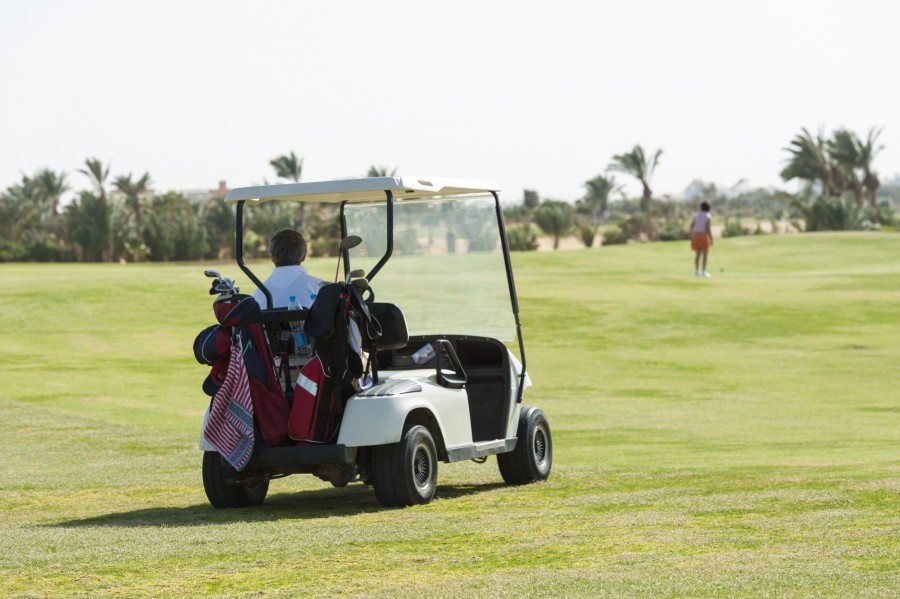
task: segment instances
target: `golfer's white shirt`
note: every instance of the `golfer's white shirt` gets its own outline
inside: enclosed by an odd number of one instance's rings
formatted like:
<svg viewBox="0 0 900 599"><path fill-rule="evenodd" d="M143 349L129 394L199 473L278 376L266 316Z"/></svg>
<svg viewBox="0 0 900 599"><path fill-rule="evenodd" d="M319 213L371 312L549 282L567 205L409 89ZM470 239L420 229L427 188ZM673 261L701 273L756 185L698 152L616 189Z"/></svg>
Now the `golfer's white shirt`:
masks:
<svg viewBox="0 0 900 599"><path fill-rule="evenodd" d="M311 307L317 293L322 280L309 274L305 268L299 265L275 267L269 277L263 283L272 295L272 308L287 308L291 296L295 296L298 303L305 308ZM257 289L252 294L262 309L267 309L265 297L261 290Z"/></svg>
<svg viewBox="0 0 900 599"><path fill-rule="evenodd" d="M700 211L694 216L693 223L692 233L702 233L707 231L707 226L711 219L710 213L702 211Z"/></svg>

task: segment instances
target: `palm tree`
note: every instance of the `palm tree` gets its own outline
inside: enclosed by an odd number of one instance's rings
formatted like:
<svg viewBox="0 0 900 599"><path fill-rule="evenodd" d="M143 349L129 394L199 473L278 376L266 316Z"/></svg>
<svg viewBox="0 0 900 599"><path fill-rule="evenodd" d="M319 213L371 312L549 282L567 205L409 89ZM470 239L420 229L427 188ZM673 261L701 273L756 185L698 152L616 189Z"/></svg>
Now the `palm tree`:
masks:
<svg viewBox="0 0 900 599"><path fill-rule="evenodd" d="M832 181L836 190L842 191L850 189L858 206L862 206L863 200L863 187L858 174L861 170L861 158L862 148L859 140L855 133L845 129L841 129L834 131L831 139L826 142L827 154L833 164L831 165Z"/></svg>
<svg viewBox="0 0 900 599"><path fill-rule="evenodd" d="M96 158L89 158L84 161L87 168L78 170L83 174L89 178L94 187L96 195L105 201L106 199L106 191L104 186L106 181L109 176L110 170L109 166L104 167L101 161Z"/></svg>
<svg viewBox="0 0 900 599"><path fill-rule="evenodd" d="M599 224L598 215L607 210L609 195L617 188L616 181L614 176L607 177L599 175L583 184L588 189L584 199L585 203L591 211L592 225L596 227Z"/></svg>
<svg viewBox="0 0 900 599"><path fill-rule="evenodd" d="M22 235L29 230L41 228L42 210L40 194L36 180L23 174L22 181L9 187L0 199L0 229L0 233L4 239L14 242L21 242Z"/></svg>
<svg viewBox="0 0 900 599"><path fill-rule="evenodd" d="M69 190L69 186L65 183L66 175L63 173L57 173L49 169L42 169L35 174L34 179L40 194L46 201L49 205L51 218L56 218L59 214L59 205L62 194Z"/></svg>
<svg viewBox="0 0 900 599"><path fill-rule="evenodd" d="M375 165L369 167L367 177L392 177L396 176L397 168L389 170L386 166L373 166Z"/></svg>
<svg viewBox="0 0 900 599"><path fill-rule="evenodd" d="M867 194L873 218L878 222L877 199L877 191L880 186L880 181L877 175L872 169L872 163L875 157L884 146L877 145L877 140L882 131L882 128L872 128L869 132L865 143L860 143L860 166L862 170L863 185Z"/></svg>
<svg viewBox="0 0 900 599"><path fill-rule="evenodd" d="M574 227L573 215L574 211L573 207L569 204L563 201L545 200L537 209L534 213L534 220L545 233L554 237L554 250L558 249L560 238L570 233Z"/></svg>
<svg viewBox="0 0 900 599"><path fill-rule="evenodd" d="M135 227L139 237L142 229L141 216L141 196L147 193L152 182L149 173L145 172L143 176L135 182L130 172L127 176L117 176L113 183L117 190L124 194L131 208L132 213L134 217Z"/></svg>
<svg viewBox="0 0 900 599"><path fill-rule="evenodd" d="M211 247L211 256L220 259L232 257L234 249L235 211L231 204L224 203L221 197L213 197L205 202L201 208L200 215L207 234L207 238ZM269 204L279 204L279 202L270 202Z"/></svg>
<svg viewBox="0 0 900 599"><path fill-rule="evenodd" d="M815 139L807 129L803 128L800 134L793 139L785 150L791 153L788 163L780 174L782 178L786 182L796 178L812 184L817 182L821 183L823 192L830 196L836 197L840 195L834 183L833 176L835 171L827 153L826 145L821 130Z"/></svg>
<svg viewBox="0 0 900 599"><path fill-rule="evenodd" d="M645 212L645 231L648 239L652 240L655 236L652 220L652 191L649 184L653 174L659 162L659 158L662 153L662 149L658 149L651 159L647 160L643 148L639 145L635 145L631 151L624 154L614 155L608 169L614 171L623 172L637 178L643 187L642 206Z"/></svg>
<svg viewBox="0 0 900 599"><path fill-rule="evenodd" d="M277 177L294 182L299 182L301 178L303 159L297 157L292 150L290 154L279 156L271 160L270 164L275 170ZM297 227L302 233L304 222L305 202L299 202L299 222Z"/></svg>
<svg viewBox="0 0 900 599"><path fill-rule="evenodd" d="M79 196L66 206L64 212L67 230L72 240L81 250L80 256L83 261L104 261L107 250L109 235L109 214L107 204L101 200L100 196L89 191L81 191Z"/></svg>
<svg viewBox="0 0 900 599"><path fill-rule="evenodd" d="M104 245L105 260L112 261L114 253L113 238L109 231L110 217L110 209L106 192L105 185L110 173L110 165L104 167L101 161L96 158L89 158L85 160L86 168L78 170L83 174L89 178L94 188L98 206L95 212L99 215L105 215L103 223L105 224ZM85 199L83 203L90 206L90 201Z"/></svg>

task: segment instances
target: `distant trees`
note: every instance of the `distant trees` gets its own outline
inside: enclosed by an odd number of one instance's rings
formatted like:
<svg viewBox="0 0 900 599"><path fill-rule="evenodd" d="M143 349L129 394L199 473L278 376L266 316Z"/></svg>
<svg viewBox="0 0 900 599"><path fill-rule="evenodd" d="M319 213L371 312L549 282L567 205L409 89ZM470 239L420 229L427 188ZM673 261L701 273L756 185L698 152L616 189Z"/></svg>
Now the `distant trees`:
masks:
<svg viewBox="0 0 900 599"><path fill-rule="evenodd" d="M397 168L390 169L384 166L373 166L375 165L369 167L369 169L367 173L367 177L392 177L396 176L397 172Z"/></svg>
<svg viewBox="0 0 900 599"><path fill-rule="evenodd" d="M111 164L91 156L77 170L89 185L64 205L63 196L72 189L67 174L44 167L0 191L0 261L119 261L213 259L233 257L235 209L222 201L223 190L188 197L178 192L155 193L150 173L113 175ZM740 217L756 220L755 231L851 229L898 225L894 209L900 202L900 179L882 185L873 163L883 147L879 142L882 129L871 128L864 138L843 127L827 135L802 129L784 149L789 155L780 174L784 181L798 180L804 183L801 193L767 189L721 190L714 184L695 179L686 193L693 204L703 199L713 204L718 222L726 224L729 236L753 231L740 225ZM687 218L692 211L676 198L655 198L650 185L663 150L649 155L637 144L629 152L613 155L604 172L584 182L584 194L573 202L542 198L536 189L524 189L520 203L504 206L509 245L514 250L536 250L540 232L553 238L553 248L559 248L562 238L576 233L586 246L592 246L601 228L604 244L641 240L672 240L685 238ZM269 202L247 213L244 230L244 250L247 257L263 257L269 234L286 226L302 230L310 243L311 256L334 254L340 233L335 206L308 208L282 202ZM300 182L304 161L292 151L268 161L280 181ZM636 179L643 187L639 198L626 198L613 173L620 172ZM371 177L395 177L398 169L372 164L366 174ZM429 236L442 229L442 217L436 214ZM458 231L447 230L448 248L455 247Z"/></svg>
<svg viewBox="0 0 900 599"><path fill-rule="evenodd" d="M546 200L533 212L534 220L541 229L547 234L553 237L553 248L558 250L560 238L569 234L574 228L574 209L572 205L566 202L555 200Z"/></svg>
<svg viewBox="0 0 900 599"><path fill-rule="evenodd" d="M601 216L608 215L609 194L618 189L614 176L598 175L592 179L585 182L586 193L584 197L576 201L576 212L587 215L578 222L578 227L581 238L586 247L591 247L598 230Z"/></svg>
<svg viewBox="0 0 900 599"><path fill-rule="evenodd" d="M124 195L131 210L135 229L139 235L142 230L142 202L143 198L150 190L150 186L152 182L149 173L145 173L138 179L134 181L132 173L125 175L116 177L113 183L114 187Z"/></svg>
<svg viewBox="0 0 900 599"><path fill-rule="evenodd" d="M836 129L827 139L821 129L815 136L804 127L785 149L790 155L780 175L784 181L799 180L806 184L807 191L796 199L807 220L807 230L858 228L864 225L866 212L871 223L877 223L881 220L877 203L877 193L881 183L873 167L874 158L883 147L877 144L882 129L871 129L864 141L848 129Z"/></svg>
<svg viewBox="0 0 900 599"><path fill-rule="evenodd" d="M88 177L94 189L93 194L83 192L76 201L69 212L69 217L77 226L80 230L79 235L82 240L82 250L86 255L81 259L89 261L99 261L110 260L114 252L113 241L113 236L110 226L111 211L105 186L110 173L110 166L106 166L96 157L85 159L85 168L78 171ZM100 244L99 252L93 251L95 242Z"/></svg>
<svg viewBox="0 0 900 599"><path fill-rule="evenodd" d="M587 191L582 201L588 210L591 218L591 224L595 226L599 224L599 217L608 210L609 198L610 193L617 189L616 181L614 176L597 175L593 179L586 181L584 185Z"/></svg>
<svg viewBox="0 0 900 599"><path fill-rule="evenodd" d="M109 260L109 220L110 214L108 204L98 195L85 190L78 194L77 198L66 206L65 213L66 226L74 246L76 254L75 258L80 261L93 262Z"/></svg>
<svg viewBox="0 0 900 599"><path fill-rule="evenodd" d="M66 249L66 230L59 211L60 198L68 189L65 174L46 169L40 169L32 176L23 175L21 182L10 187L0 198L0 231L2 238L0 245L0 260L57 260L62 258Z"/></svg>
<svg viewBox="0 0 900 599"><path fill-rule="evenodd" d="M608 169L614 171L623 172L637 179L641 184L643 189L641 206L645 213L644 225L647 239L652 241L655 237L655 230L652 217L652 191L650 187L650 181L655 170L658 165L662 150L658 149L652 157L648 158L640 145L635 145L631 151L623 154L614 155Z"/></svg>
<svg viewBox="0 0 900 599"><path fill-rule="evenodd" d="M297 157L292 150L289 154L276 157L270 161L270 165L274 168L277 177L293 182L299 182L301 178L303 163L303 159ZM296 226L297 230L303 231L305 216L305 203L298 203L298 220Z"/></svg>
<svg viewBox="0 0 900 599"><path fill-rule="evenodd" d="M83 167L76 169L88 179L90 189L78 191L70 202L60 209L60 197L70 189L65 173L41 169L0 193L0 261L63 261L176 260L197 259L216 256L210 249L211 232L223 219L208 219L202 203L192 201L179 193L172 192L157 196L150 187L152 182L149 172L137 178L131 174L116 176L109 189L110 165L93 156L85 160ZM231 214L227 238L233 239L233 210L220 201L218 209Z"/></svg>

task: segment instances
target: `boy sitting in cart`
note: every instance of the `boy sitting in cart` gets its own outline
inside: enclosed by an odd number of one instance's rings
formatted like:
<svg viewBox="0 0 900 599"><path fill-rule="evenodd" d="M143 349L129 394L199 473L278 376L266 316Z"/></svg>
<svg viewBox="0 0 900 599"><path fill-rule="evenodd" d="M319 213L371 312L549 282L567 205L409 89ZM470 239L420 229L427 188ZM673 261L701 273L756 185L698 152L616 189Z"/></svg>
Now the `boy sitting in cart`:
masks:
<svg viewBox="0 0 900 599"><path fill-rule="evenodd" d="M265 296L261 290L257 289L253 292L253 296L262 309L279 308L287 308L290 297L294 296L302 308L310 308L315 299L319 287L326 282L310 274L302 264L307 256L307 244L302 234L292 229L281 229L271 236L267 249L275 266L271 274L264 282L265 287L272 293L272 306L267 306Z"/></svg>

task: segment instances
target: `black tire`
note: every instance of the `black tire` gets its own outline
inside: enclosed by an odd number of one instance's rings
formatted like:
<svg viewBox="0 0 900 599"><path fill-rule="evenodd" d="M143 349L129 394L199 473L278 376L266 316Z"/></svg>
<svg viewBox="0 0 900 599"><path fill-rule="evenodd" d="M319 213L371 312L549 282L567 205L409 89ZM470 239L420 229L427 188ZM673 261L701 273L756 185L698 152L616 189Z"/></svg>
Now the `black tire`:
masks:
<svg viewBox="0 0 900 599"><path fill-rule="evenodd" d="M371 466L371 481L379 502L386 507L399 507L430 503L436 491L438 461L436 447L430 431L423 425L413 425L406 429L400 442L374 447Z"/></svg>
<svg viewBox="0 0 900 599"><path fill-rule="evenodd" d="M218 453L214 451L204 451L202 468L204 489L211 504L217 508L238 508L261 505L266 497L269 485L269 480L256 481L251 483L237 484L226 482L234 479L236 472L231 466L224 462Z"/></svg>
<svg viewBox="0 0 900 599"><path fill-rule="evenodd" d="M540 409L523 407L520 412L516 448L511 452L503 454L498 454L497 459L500 472L503 479L507 484L519 485L546 480L549 476L552 465L552 441L549 424L545 415Z"/></svg>

